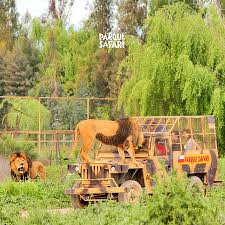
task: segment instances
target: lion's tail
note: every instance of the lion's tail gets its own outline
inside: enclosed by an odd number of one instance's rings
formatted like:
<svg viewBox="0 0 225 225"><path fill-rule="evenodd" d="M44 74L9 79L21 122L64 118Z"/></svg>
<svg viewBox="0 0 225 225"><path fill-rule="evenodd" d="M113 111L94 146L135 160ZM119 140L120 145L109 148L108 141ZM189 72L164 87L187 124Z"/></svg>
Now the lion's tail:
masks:
<svg viewBox="0 0 225 225"><path fill-rule="evenodd" d="M78 124L75 129L74 134L74 144L69 155L68 159L70 159L73 155L76 149L78 141L79 129L79 124Z"/></svg>

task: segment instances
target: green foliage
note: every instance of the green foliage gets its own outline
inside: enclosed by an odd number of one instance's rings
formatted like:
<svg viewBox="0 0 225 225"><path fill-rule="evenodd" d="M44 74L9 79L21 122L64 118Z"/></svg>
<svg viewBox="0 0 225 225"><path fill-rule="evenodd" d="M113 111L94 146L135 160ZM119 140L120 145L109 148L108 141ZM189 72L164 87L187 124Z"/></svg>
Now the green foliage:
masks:
<svg viewBox="0 0 225 225"><path fill-rule="evenodd" d="M225 0L221 0L220 2L221 4L222 14L225 15Z"/></svg>
<svg viewBox="0 0 225 225"><path fill-rule="evenodd" d="M110 119L110 117L111 107L108 105L104 106L103 104L102 106L98 106L95 111L91 113L91 118L102 119L106 119L104 120Z"/></svg>
<svg viewBox="0 0 225 225"><path fill-rule="evenodd" d="M32 31L31 35L32 33L32 38L37 41L41 40L41 39L43 35L43 29L39 20L37 19L33 19L32 24Z"/></svg>
<svg viewBox="0 0 225 225"><path fill-rule="evenodd" d="M0 66L0 84L3 88L2 95L27 95L29 89L32 87L37 74L38 69L37 66L39 62L38 57L38 51L33 46L31 41L27 37L23 36L16 40L12 49L5 52L5 53L2 57L2 66Z"/></svg>
<svg viewBox="0 0 225 225"><path fill-rule="evenodd" d="M44 102L42 103L48 108L51 113L52 117L51 115L50 125L52 129L70 130L74 129L75 125L76 124L82 120L86 119L87 118L87 114L86 109L87 101L85 100L78 100L74 99L66 100L65 99L61 100L54 100L48 99Z"/></svg>
<svg viewBox="0 0 225 225"><path fill-rule="evenodd" d="M118 20L118 26L120 31L127 34L132 35L141 36L139 35L143 36L145 35L141 34L143 31L143 27L144 19L146 19L147 15L147 0L140 0L136 1L130 0L119 0L118 2L117 0L118 10L117 18Z"/></svg>
<svg viewBox="0 0 225 225"><path fill-rule="evenodd" d="M178 179L174 173L167 177L163 183L157 185L154 189L154 194L151 196L144 195L140 204L134 205L121 204L111 201L93 204L84 209L77 209L65 215L48 211L47 209L70 207L70 201L69 197L63 194L64 190L72 185L75 177L65 177L65 166L58 167L53 167L47 168L47 175L48 179L45 183L35 182L20 182L18 183L10 181L0 184L0 220L2 223L23 225L34 224L69 224L89 224L91 220L93 225L114 225L118 224L123 225L156 224L161 225L165 224L204 225L204 224L213 225L222 224L225 222L224 213L224 192L223 187L218 187L211 190L206 198L199 195L194 196L186 189L188 180L183 178ZM19 219L21 210L28 210L30 216L27 218ZM220 159L219 164L222 177L220 178L224 178L224 159Z"/></svg>
<svg viewBox="0 0 225 225"><path fill-rule="evenodd" d="M203 6L204 2L205 1L200 2L202 1L185 0L152 0L150 3L149 12L150 10L150 15L154 15L156 12L162 8L167 5L171 5L175 3L182 2L188 5L195 10L196 10Z"/></svg>
<svg viewBox="0 0 225 225"><path fill-rule="evenodd" d="M0 105L0 109L4 107L6 103L8 106L8 110L7 114L3 117L2 122L6 124L7 128L13 129L28 130L38 130L39 128L39 116L40 116L41 119L40 124L40 128L43 129L48 129L49 125L50 115L49 111L35 99L21 99L17 98L15 99L11 98L7 98L3 100L3 101ZM40 115L39 115L39 111L40 111Z"/></svg>
<svg viewBox="0 0 225 225"><path fill-rule="evenodd" d="M74 28L67 29L65 25L59 20L57 20L52 23L47 25L42 24L37 20L33 20L33 27L32 31L33 37L36 42L38 48L40 48L40 54L42 63L40 65L42 77L39 78L39 82L44 84L45 88L51 86L55 87L55 83L63 85L63 91L68 95L77 94L81 88L91 88L91 80L92 72L90 67L95 63L94 56L94 52L96 51L98 44L97 35L92 31L88 31L84 29L79 31L74 31ZM50 84L45 81L51 81ZM51 91L54 92L55 90Z"/></svg>
<svg viewBox="0 0 225 225"><path fill-rule="evenodd" d="M224 69L225 58L224 56L225 44L223 24L220 18L216 14L214 9L210 8L208 12L207 22L202 17L200 12L197 13L184 4L180 3L164 7L155 13L155 16L151 17L146 20L146 25L148 29L146 44L141 45L137 39L130 37L127 41L129 48L129 53L127 57L121 65L120 69L127 70L130 75L130 79L126 81L120 93L119 102L120 107L124 106L127 114L132 115L190 115L209 114L214 113L217 117L219 140L224 149L224 142L221 138L224 132L224 123L225 119L223 110L224 104L224 81L225 73Z"/></svg>
<svg viewBox="0 0 225 225"><path fill-rule="evenodd" d="M92 29L96 30L97 33L106 33L110 32L112 28L113 10L113 2L109 0L94 0L94 6L89 18L87 22L86 20L86 26L87 26Z"/></svg>
<svg viewBox="0 0 225 225"><path fill-rule="evenodd" d="M70 204L70 198L64 195L63 190L67 188L72 185L72 178L74 179L74 176L68 179L62 176L61 171L65 171L67 168L58 166L56 167L47 168L47 181L43 183L39 181L33 182L30 181L26 182L21 182L7 181L0 184L0 224L21 224L20 211L25 210L35 209L36 210L41 209L61 207L68 207ZM44 221L44 219L41 220Z"/></svg>
<svg viewBox="0 0 225 225"><path fill-rule="evenodd" d="M16 11L16 4L15 0L1 0L0 5L0 48L3 47L7 47L11 48L15 39L18 35L20 30L19 27L18 19L18 15Z"/></svg>
<svg viewBox="0 0 225 225"><path fill-rule="evenodd" d="M216 88L215 88L212 95L211 106L211 110L214 114L216 117L217 121L217 130L219 131L217 135L218 140L221 147L224 148L225 142L224 138L225 132L224 126L225 120L225 116L224 112L225 108L225 102L224 89L218 87ZM224 154L224 150L220 153Z"/></svg>
<svg viewBox="0 0 225 225"><path fill-rule="evenodd" d="M196 224L200 225L209 224L220 224L219 219L219 206L209 199L204 198L200 195L195 195L193 198L191 191L187 189L188 179L179 179L174 175L167 177L163 184L158 186L155 190L154 194L151 199L147 199L148 213L148 217L152 224Z"/></svg>
<svg viewBox="0 0 225 225"><path fill-rule="evenodd" d="M34 144L30 143L17 142L17 141L8 135L5 135L1 137L0 142L0 154L5 156L7 157L11 155L12 153L17 152L23 152L27 154L31 159L36 159L38 155L36 151L33 149L35 148Z"/></svg>
<svg viewBox="0 0 225 225"><path fill-rule="evenodd" d="M48 96L71 95L79 96L116 97L123 81L117 78L116 72L119 64L125 55L125 49L113 49L110 51L98 48L99 42L97 34L93 31L85 28L76 31L72 28L67 29L61 22L57 21L48 25L41 24L40 21L34 20L33 23L33 38L36 42L37 46L40 50L41 62L40 66L41 70L41 75L37 84L29 93L35 96ZM58 95L52 95L56 93Z"/></svg>

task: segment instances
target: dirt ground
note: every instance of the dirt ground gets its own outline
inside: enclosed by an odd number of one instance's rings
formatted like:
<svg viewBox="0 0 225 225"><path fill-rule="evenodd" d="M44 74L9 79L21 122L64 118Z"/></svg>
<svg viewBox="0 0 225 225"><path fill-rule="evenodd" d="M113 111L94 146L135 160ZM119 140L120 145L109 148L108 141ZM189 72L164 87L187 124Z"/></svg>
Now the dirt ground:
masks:
<svg viewBox="0 0 225 225"><path fill-rule="evenodd" d="M9 159L5 158L4 156L0 155L0 182L2 182L8 178L10 178L10 172Z"/></svg>

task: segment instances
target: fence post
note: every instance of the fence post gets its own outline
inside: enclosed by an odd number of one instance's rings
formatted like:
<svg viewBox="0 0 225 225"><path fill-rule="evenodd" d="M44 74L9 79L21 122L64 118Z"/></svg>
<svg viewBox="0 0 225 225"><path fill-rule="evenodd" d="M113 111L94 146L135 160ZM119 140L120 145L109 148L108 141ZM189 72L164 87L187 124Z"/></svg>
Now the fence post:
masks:
<svg viewBox="0 0 225 225"><path fill-rule="evenodd" d="M89 119L89 115L90 105L90 98L87 98L87 119Z"/></svg>
<svg viewBox="0 0 225 225"><path fill-rule="evenodd" d="M41 147L41 97L38 97L38 120L39 118L38 125L38 130L39 128L38 133L38 151L40 155Z"/></svg>

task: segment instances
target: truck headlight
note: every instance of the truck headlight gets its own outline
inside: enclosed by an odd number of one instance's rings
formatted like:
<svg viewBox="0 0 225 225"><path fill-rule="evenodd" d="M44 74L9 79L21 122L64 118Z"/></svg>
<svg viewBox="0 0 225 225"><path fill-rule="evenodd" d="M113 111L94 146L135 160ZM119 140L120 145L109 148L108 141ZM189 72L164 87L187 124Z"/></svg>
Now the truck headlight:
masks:
<svg viewBox="0 0 225 225"><path fill-rule="evenodd" d="M115 166L111 166L111 170L113 173L116 169L116 167Z"/></svg>
<svg viewBox="0 0 225 225"><path fill-rule="evenodd" d="M75 171L78 172L79 172L80 168L80 166L78 165L75 166Z"/></svg>

